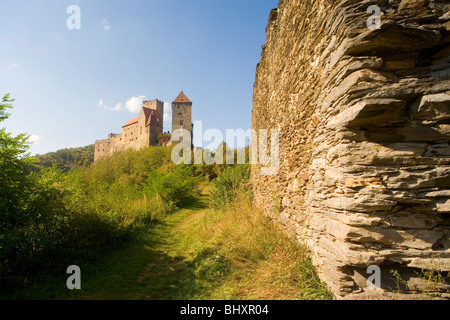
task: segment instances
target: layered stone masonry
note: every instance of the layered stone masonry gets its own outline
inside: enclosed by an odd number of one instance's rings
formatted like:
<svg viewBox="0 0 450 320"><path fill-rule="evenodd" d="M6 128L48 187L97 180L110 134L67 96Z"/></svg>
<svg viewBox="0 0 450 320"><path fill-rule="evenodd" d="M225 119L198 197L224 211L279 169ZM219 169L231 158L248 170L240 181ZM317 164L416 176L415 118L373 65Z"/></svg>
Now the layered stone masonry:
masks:
<svg viewBox="0 0 450 320"><path fill-rule="evenodd" d="M256 74L253 108L253 129L280 129L280 168L278 176L263 176L258 174L261 165L253 165L252 180L256 205L275 217L310 248L320 276L336 296L341 298L370 297L374 295L387 295L401 289L403 293L420 292L448 298L449 281L433 282L423 276L427 270L437 270L444 279L450 269L450 37L450 2L434 0L384 1L281 0L278 9L271 12L266 32L267 36ZM378 264L382 272L381 290L367 290L367 267ZM380 29L369 29L367 7L377 5L382 12Z"/></svg>

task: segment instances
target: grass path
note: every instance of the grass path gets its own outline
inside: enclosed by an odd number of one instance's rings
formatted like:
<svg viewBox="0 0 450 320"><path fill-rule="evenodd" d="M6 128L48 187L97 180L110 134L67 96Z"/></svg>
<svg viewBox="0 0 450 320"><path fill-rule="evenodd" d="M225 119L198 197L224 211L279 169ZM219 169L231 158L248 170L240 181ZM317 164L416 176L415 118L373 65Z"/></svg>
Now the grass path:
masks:
<svg viewBox="0 0 450 320"><path fill-rule="evenodd" d="M218 215L210 212L207 207L208 195L208 186L204 186L203 193L193 204L170 215L141 233L135 238L121 248L111 252L94 262L80 264L82 289L71 291L66 288L66 279L65 275L51 280L44 287L40 286L18 295L21 299L96 300L166 300L229 299L260 300L333 299L331 295L317 277L315 270L304 248L300 247L295 239L289 238L265 216L243 205L234 210L228 210Z"/></svg>
<svg viewBox="0 0 450 320"><path fill-rule="evenodd" d="M52 298L61 299L126 299L137 300L148 299L155 300L190 299L197 289L196 278L193 272L194 268L192 260L195 255L195 248L199 240L194 231L201 227L203 219L207 213L207 197L204 193L196 202L189 207L180 210L167 217L164 221L154 225L146 232L122 248L111 253L99 262L84 266L80 265L82 272L82 289L71 292L66 289Z"/></svg>

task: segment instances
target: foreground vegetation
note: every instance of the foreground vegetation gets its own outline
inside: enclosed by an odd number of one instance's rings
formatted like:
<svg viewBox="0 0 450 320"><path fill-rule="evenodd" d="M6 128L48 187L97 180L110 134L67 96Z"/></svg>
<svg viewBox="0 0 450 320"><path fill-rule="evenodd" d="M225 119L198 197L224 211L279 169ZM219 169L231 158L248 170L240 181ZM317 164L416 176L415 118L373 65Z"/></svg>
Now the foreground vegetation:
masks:
<svg viewBox="0 0 450 320"><path fill-rule="evenodd" d="M225 191L234 197L221 208L212 209L215 195L219 189L223 191L224 181L232 181L220 177L240 176L236 172L248 172L247 166L238 166L227 169L216 181L223 182L202 183L202 192L197 199L184 207L156 222L149 228L140 232L125 245L104 255L100 260L79 264L82 270L82 290L69 291L64 287L66 276L62 274L47 281L16 293L15 298L28 299L130 299L134 300L157 299L165 300L172 299L204 300L217 299L257 300L332 299L333 297L319 280L311 263L306 249L298 245L297 241L283 233L279 226L253 208L249 202L247 186L244 179L241 184L234 180Z"/></svg>
<svg viewBox="0 0 450 320"><path fill-rule="evenodd" d="M26 154L29 145L25 134L13 137L3 128L0 132L0 274L0 295L26 287L41 278L47 278L55 274L64 273L67 266L93 260L127 242L142 229L146 228L158 219L195 199L198 184L201 178L194 175L194 168L173 165L170 160L170 148L150 148L140 151L129 150L94 165L65 173L58 165L48 168L38 168L35 159ZM0 122L7 120L10 115L5 111L11 107L11 100L5 95L0 106Z"/></svg>
<svg viewBox="0 0 450 320"><path fill-rule="evenodd" d="M306 249L283 233L278 226L251 206L251 191L248 185L250 170L249 165L229 166L208 165L176 166L171 161L171 149L167 147L147 148L139 151L129 150L99 162L67 171L67 167L56 164L42 166L26 153L28 143L25 134L14 138L2 128L0 135L0 298L9 299L263 299L326 299L332 297L317 278ZM82 270L82 290L70 291L65 287L66 269L70 265L79 265ZM9 118L6 109L11 107L11 101L7 95L0 105L0 122Z"/></svg>
<svg viewBox="0 0 450 320"><path fill-rule="evenodd" d="M300 246L295 238L289 236L281 230L280 226L259 211L251 206L251 191L248 184L250 173L249 166L233 166L227 168L214 182L209 200L210 210L202 218L202 222L191 227L195 244L194 248L193 261L201 290L191 296L196 299L233 299L258 300L333 299L332 295L318 279L306 248Z"/></svg>

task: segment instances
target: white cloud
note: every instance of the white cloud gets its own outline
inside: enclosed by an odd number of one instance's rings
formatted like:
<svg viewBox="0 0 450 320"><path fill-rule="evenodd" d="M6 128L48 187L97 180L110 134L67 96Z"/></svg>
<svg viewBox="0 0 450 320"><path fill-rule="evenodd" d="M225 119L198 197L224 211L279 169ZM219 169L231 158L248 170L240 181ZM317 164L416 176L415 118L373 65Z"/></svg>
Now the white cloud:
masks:
<svg viewBox="0 0 450 320"><path fill-rule="evenodd" d="M103 28L105 31L109 31L111 28L111 26L108 20L107 19L103 19L102 22Z"/></svg>
<svg viewBox="0 0 450 320"><path fill-rule="evenodd" d="M120 111L122 109L123 105L122 103L119 103L114 106L115 107L110 107L104 104L103 100L101 100L103 99L99 100L98 105L103 108L110 111Z"/></svg>
<svg viewBox="0 0 450 320"><path fill-rule="evenodd" d="M111 107L107 106L101 98L98 103L99 107L109 111L120 111L124 109L126 109L132 113L136 113L140 111L143 105L143 100L147 97L143 96L136 96L130 98L125 102L127 103L117 103L115 106Z"/></svg>
<svg viewBox="0 0 450 320"><path fill-rule="evenodd" d="M110 109L113 111L118 111L122 109L123 105L122 103L119 103L117 104L113 107Z"/></svg>
<svg viewBox="0 0 450 320"><path fill-rule="evenodd" d="M131 97L131 98L127 100L125 107L127 109L132 113L134 113L140 111L142 107L143 103L143 100L147 97L143 96L138 96L134 97Z"/></svg>
<svg viewBox="0 0 450 320"><path fill-rule="evenodd" d="M42 137L41 137L37 135L32 135L29 137L29 141L33 143L37 143L42 140Z"/></svg>
<svg viewBox="0 0 450 320"><path fill-rule="evenodd" d="M18 67L18 63L15 62L10 65L13 67Z"/></svg>
<svg viewBox="0 0 450 320"><path fill-rule="evenodd" d="M171 121L172 119L171 108L171 104L167 102L165 102L164 105L164 121Z"/></svg>

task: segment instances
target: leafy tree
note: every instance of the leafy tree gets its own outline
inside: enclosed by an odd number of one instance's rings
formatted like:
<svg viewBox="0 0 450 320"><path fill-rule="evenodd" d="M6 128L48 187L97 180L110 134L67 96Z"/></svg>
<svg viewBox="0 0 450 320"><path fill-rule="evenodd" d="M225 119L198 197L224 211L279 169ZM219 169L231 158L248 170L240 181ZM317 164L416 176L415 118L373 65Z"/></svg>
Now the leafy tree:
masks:
<svg viewBox="0 0 450 320"><path fill-rule="evenodd" d="M27 134L21 134L17 136L13 136L7 132L5 128L0 129L0 230L11 226L18 223L25 223L26 217L19 213L26 209L28 196L33 192L33 184L29 174L32 168L34 160L26 153L30 145ZM14 101L9 98L9 93L2 98L0 105L0 123L8 119L10 115L6 110L12 108L11 102Z"/></svg>

